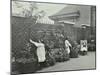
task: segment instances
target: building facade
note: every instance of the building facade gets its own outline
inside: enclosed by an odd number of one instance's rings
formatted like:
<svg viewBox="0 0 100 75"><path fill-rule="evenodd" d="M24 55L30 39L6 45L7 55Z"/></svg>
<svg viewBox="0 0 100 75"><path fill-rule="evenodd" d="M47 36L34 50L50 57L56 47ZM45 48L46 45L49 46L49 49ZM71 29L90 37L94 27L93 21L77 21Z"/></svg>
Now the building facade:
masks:
<svg viewBox="0 0 100 75"><path fill-rule="evenodd" d="M95 23L94 20L95 22L94 17L95 19L95 15L92 15L91 17L91 13L95 13L96 12L90 10L94 10L90 8L95 6L89 6L85 5L87 6L79 5L69 5L67 6L63 9L57 13L49 17L51 18L51 19L55 21L55 23L62 24L60 23L64 24L64 27L65 35L70 37L71 39L76 41L79 42L79 40L85 39L89 40L91 35L91 26L92 24L91 25L92 22ZM83 30L82 25L86 25L86 27L84 35L83 34L84 31ZM93 19L94 21L92 21Z"/></svg>

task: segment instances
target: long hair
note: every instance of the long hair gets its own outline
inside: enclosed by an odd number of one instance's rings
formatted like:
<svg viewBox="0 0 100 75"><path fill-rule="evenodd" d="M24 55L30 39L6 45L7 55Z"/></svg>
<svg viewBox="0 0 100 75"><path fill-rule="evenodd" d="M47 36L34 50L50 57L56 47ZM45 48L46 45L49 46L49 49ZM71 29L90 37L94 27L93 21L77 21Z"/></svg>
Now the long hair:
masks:
<svg viewBox="0 0 100 75"><path fill-rule="evenodd" d="M45 44L43 43L45 43L43 39L40 39L41 43Z"/></svg>
<svg viewBox="0 0 100 75"><path fill-rule="evenodd" d="M66 37L65 40L68 40L68 37Z"/></svg>
<svg viewBox="0 0 100 75"><path fill-rule="evenodd" d="M33 37L32 40L36 42L39 42L37 38Z"/></svg>

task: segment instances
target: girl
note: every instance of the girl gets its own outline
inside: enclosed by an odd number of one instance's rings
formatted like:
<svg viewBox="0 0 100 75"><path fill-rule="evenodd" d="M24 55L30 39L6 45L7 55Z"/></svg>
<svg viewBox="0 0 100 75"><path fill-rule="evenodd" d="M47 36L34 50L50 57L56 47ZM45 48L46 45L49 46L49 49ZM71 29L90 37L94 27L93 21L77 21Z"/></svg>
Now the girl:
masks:
<svg viewBox="0 0 100 75"><path fill-rule="evenodd" d="M44 63L46 59L45 55L46 55L45 49L45 45L39 40L39 42L36 42L30 39L30 42L34 44L37 48L37 54L39 65L40 66L42 66L43 68L44 64Z"/></svg>
<svg viewBox="0 0 100 75"><path fill-rule="evenodd" d="M68 53L69 55L70 53L70 47L72 47L68 40L68 38L66 38L65 41L65 49Z"/></svg>

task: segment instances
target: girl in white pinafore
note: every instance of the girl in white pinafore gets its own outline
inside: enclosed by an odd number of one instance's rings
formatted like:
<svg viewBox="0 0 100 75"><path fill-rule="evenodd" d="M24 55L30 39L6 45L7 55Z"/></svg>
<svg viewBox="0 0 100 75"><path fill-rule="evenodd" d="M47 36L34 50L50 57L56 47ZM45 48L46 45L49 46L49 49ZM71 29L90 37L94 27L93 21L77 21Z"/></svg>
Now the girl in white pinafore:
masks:
<svg viewBox="0 0 100 75"><path fill-rule="evenodd" d="M44 62L46 60L45 53L46 55L45 50L45 45L43 43L42 44L40 40L39 43L34 41L30 39L30 42L34 44L37 48L37 50L38 62Z"/></svg>
<svg viewBox="0 0 100 75"><path fill-rule="evenodd" d="M72 47L68 40L68 38L66 38L65 43L65 49L68 53L69 55L70 53L70 48L68 47Z"/></svg>

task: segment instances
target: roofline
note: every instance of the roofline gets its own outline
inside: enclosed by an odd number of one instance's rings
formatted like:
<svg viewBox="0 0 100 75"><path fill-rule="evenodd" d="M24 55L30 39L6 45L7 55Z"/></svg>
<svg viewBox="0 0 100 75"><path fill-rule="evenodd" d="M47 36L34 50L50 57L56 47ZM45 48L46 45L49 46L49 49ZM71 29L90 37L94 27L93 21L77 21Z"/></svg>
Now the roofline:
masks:
<svg viewBox="0 0 100 75"><path fill-rule="evenodd" d="M75 14L76 12L76 14L80 11L78 11L69 13L65 14L67 13L56 15L48 16L50 17L54 17L64 15Z"/></svg>

